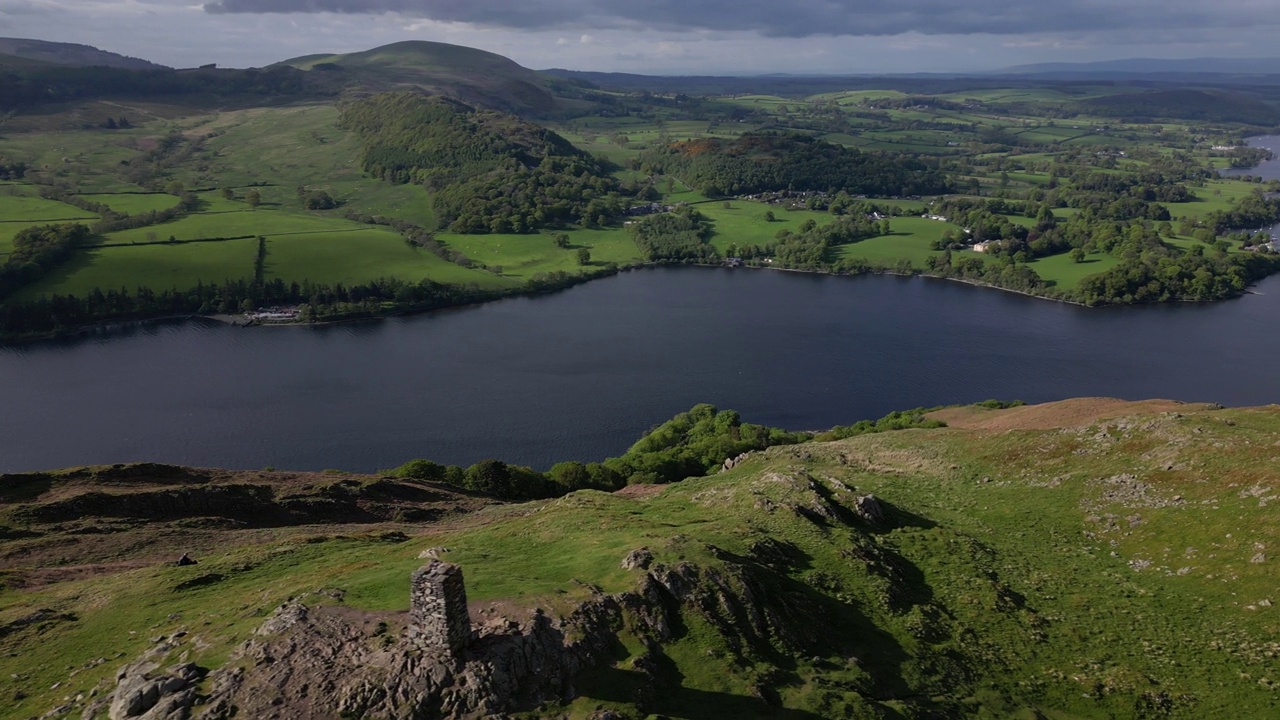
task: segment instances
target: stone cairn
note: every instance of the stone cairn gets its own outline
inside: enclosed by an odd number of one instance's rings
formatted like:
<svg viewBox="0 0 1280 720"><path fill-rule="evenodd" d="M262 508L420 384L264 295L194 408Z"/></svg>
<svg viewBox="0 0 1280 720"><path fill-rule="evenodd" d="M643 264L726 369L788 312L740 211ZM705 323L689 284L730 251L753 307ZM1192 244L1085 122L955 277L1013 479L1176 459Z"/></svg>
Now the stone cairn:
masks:
<svg viewBox="0 0 1280 720"><path fill-rule="evenodd" d="M471 640L471 628L462 570L458 565L434 560L411 574L410 597L410 635L419 646L428 651L441 653L457 658Z"/></svg>

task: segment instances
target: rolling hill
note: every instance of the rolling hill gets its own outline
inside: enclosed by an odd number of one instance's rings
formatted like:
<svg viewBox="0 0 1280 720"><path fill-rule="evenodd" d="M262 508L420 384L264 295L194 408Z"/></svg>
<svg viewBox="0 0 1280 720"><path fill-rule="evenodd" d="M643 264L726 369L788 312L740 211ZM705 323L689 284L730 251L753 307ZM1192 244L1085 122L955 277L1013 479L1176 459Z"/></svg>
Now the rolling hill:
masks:
<svg viewBox="0 0 1280 720"><path fill-rule="evenodd" d="M84 67L106 67L137 70L158 69L166 69L164 66L145 60L102 50L88 45L19 38L0 38L0 54L25 59L61 65Z"/></svg>
<svg viewBox="0 0 1280 720"><path fill-rule="evenodd" d="M522 114L544 115L553 113L560 107L548 81L536 72L500 55L468 47L425 41L404 41L357 53L305 56L285 61L279 64L308 71L310 81L344 87L358 86L367 91L376 91L417 88L472 104Z"/></svg>

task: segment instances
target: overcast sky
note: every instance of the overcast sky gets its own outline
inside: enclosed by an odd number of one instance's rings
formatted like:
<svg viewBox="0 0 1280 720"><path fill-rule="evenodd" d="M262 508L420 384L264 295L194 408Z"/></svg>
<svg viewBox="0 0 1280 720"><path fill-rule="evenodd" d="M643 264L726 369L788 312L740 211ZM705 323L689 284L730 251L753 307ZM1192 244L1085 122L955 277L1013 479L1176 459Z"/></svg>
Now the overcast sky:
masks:
<svg viewBox="0 0 1280 720"><path fill-rule="evenodd" d="M839 73L983 70L1034 62L1103 60L1137 57L1275 57L1280 9L1276 0L824 0L0 0L0 35L82 43L174 66L188 67L211 62L234 67L260 66L303 54L357 51L400 40L421 39L468 45L503 54L528 67L675 74Z"/></svg>

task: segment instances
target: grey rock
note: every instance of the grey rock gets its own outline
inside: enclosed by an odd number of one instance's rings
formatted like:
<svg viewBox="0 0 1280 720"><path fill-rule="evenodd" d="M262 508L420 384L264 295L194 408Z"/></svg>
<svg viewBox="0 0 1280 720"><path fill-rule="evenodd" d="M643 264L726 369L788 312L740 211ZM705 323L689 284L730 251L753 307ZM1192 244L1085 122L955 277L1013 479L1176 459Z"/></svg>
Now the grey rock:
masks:
<svg viewBox="0 0 1280 720"><path fill-rule="evenodd" d="M629 552L622 561L621 565L622 569L631 570L639 569L643 570L648 569L653 560L653 553L646 548L639 548Z"/></svg>
<svg viewBox="0 0 1280 720"><path fill-rule="evenodd" d="M879 525L884 523L885 519L884 508L877 498L871 494L857 498L855 502L855 510L860 517L867 522L873 525Z"/></svg>

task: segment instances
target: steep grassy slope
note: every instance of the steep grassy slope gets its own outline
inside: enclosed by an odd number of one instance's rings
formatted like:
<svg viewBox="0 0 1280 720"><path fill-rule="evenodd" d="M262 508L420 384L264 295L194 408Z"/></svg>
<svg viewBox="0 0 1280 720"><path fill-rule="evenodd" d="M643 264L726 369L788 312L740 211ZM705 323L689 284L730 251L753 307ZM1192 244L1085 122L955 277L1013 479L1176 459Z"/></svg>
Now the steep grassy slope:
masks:
<svg viewBox="0 0 1280 720"><path fill-rule="evenodd" d="M730 471L669 486L634 486L616 494L584 491L557 500L497 507L431 524L409 515L376 520L373 532L346 525L287 526L276 519L289 492L266 490L258 512L235 521L208 505L155 503L153 496L247 484L208 476L143 482L90 473L0 479L4 524L0 630L10 651L0 661L6 699L0 717L29 717L65 702L72 713L113 687L115 669L166 636L190 660L215 669L270 611L289 597L326 589L306 602L329 607L383 648L404 627L408 576L428 546L465 568L473 620L524 619L535 606L558 618L599 593L647 592L612 632L613 659L577 677L577 700L537 711L584 718L605 708L626 717L1187 717L1271 717L1277 713L1280 637L1274 593L1280 408L1228 409L1167 403L1137 405L1095 400L1007 410L943 411L950 428L885 433L755 452ZM311 498L367 497L383 485L369 480L318 476L293 488ZM197 529L200 565L186 569L161 562L188 548L186 529ZM627 552L644 547L654 556L647 570L619 567ZM171 510L153 526L142 519L162 506ZM151 527L169 530L122 541ZM671 618L655 632L654 613ZM448 493L421 483L415 492Z"/></svg>

